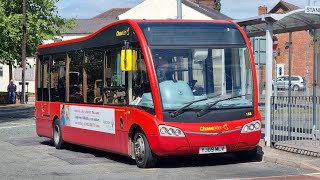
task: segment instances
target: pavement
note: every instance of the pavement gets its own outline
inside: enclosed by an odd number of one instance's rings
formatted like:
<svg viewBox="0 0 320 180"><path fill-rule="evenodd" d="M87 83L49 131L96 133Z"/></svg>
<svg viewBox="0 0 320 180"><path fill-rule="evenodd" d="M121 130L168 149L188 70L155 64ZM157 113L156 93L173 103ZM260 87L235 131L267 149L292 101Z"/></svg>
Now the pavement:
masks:
<svg viewBox="0 0 320 180"><path fill-rule="evenodd" d="M293 144L281 143L277 143L272 146L274 147L269 147L265 146L265 144L264 140L261 140L259 144L260 148L262 149L258 149L258 153L262 156L262 160L266 162L268 162L280 164L297 168L319 171L320 173L320 148L311 147L305 146L301 146ZM319 150L315 151L315 149L319 149Z"/></svg>
<svg viewBox="0 0 320 180"><path fill-rule="evenodd" d="M259 153L263 155L262 159L266 162L278 163L279 164L286 165L294 167L306 169L320 171L320 142L318 138L316 141L310 140L305 140L287 141L271 143L272 147L265 146L265 141L262 139L259 144L261 148L261 151ZM261 101L259 104L260 108L264 108L265 102Z"/></svg>
<svg viewBox="0 0 320 180"><path fill-rule="evenodd" d="M262 138L259 143L258 154L262 157L262 161L267 162L275 163L283 165L292 167L318 171L320 172L320 146L306 146L298 145L294 143L283 143L279 142L275 143L272 147L265 146L265 142ZM29 101L28 104L19 104L21 103L13 104L0 104L0 112L8 108L16 108L21 109L26 108L26 109L34 106L34 101Z"/></svg>
<svg viewBox="0 0 320 180"><path fill-rule="evenodd" d="M19 100L17 98L16 103L17 104L0 104L0 108L4 108L15 107L21 107L28 106L26 107L34 106L35 104L35 100L34 96L32 96L28 98L28 102L25 104L21 104Z"/></svg>

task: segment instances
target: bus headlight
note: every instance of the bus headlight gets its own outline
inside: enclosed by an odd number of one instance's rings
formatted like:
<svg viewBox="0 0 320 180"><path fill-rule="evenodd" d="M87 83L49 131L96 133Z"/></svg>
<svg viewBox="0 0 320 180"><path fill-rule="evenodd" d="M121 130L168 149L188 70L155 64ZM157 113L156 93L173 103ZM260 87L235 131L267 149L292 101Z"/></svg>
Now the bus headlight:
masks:
<svg viewBox="0 0 320 180"><path fill-rule="evenodd" d="M248 133L261 130L261 122L258 120L248 123L242 127L241 133Z"/></svg>
<svg viewBox="0 0 320 180"><path fill-rule="evenodd" d="M170 126L163 125L159 125L158 130L159 128L160 136L180 137L185 137L184 133L178 128L177 128Z"/></svg>

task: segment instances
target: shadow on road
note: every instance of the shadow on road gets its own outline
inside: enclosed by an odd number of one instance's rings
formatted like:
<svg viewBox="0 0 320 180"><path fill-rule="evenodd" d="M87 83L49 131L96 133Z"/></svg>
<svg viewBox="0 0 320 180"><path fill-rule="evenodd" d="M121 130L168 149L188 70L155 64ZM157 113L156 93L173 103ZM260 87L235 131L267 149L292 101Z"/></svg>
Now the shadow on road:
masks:
<svg viewBox="0 0 320 180"><path fill-rule="evenodd" d="M99 158L101 162L101 158L105 158L102 162L112 161L122 163L129 165L135 165L135 161L130 158L129 157L116 154L103 151L86 147L67 143L66 145L65 143L65 148L63 153L54 153L50 154L53 155L60 159L68 162L71 164L86 164L88 163L87 159L90 158ZM48 140L40 142L41 144L54 147L53 141L51 140ZM82 161L78 159L81 158L85 159L85 162L80 162ZM73 153L74 154L67 153L64 151L68 151ZM72 158L77 158L77 160L76 161ZM76 155L76 157L73 156Z"/></svg>
<svg viewBox="0 0 320 180"><path fill-rule="evenodd" d="M216 166L233 164L254 162L258 162L262 161L263 153L261 147L258 147L258 154L253 157L249 158L242 157L242 158L237 157L232 153L221 154L205 155L199 155L171 157L160 157L157 166L159 168L170 168L193 167ZM51 154L57 157L72 164L81 164L80 158L103 158L105 162L110 162L110 161L122 163L128 165L136 165L135 161L128 157L108 152L97 150L90 148L85 147L72 144L67 144L65 148L66 151L69 151L69 153ZM54 146L52 140L47 140L45 141L39 142L44 145L50 146ZM77 156L77 161L71 160L73 158L70 156Z"/></svg>
<svg viewBox="0 0 320 180"><path fill-rule="evenodd" d="M34 116L34 107L32 106L28 107L5 107L0 108L0 123L2 122L17 121L23 118L33 118Z"/></svg>

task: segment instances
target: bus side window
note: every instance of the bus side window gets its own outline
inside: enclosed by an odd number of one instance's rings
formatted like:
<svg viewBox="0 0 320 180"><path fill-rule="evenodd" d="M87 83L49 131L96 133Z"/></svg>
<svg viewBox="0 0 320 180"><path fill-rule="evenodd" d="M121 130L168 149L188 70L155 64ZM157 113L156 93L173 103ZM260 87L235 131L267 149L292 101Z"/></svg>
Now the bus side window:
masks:
<svg viewBox="0 0 320 180"><path fill-rule="evenodd" d="M65 82L65 64L66 54L61 54L53 56L53 59L51 67L51 81L50 92L51 102L65 102L65 87L66 89Z"/></svg>
<svg viewBox="0 0 320 180"><path fill-rule="evenodd" d="M37 76L36 74L37 82L37 94L36 92L37 96L37 101L43 101L43 90L44 84L43 86L44 79L45 69L46 71L45 66L45 57L43 56L39 56L37 60Z"/></svg>
<svg viewBox="0 0 320 180"><path fill-rule="evenodd" d="M80 51L76 51L74 52L70 52L69 54L70 58L67 62L67 67L69 67L69 69L67 69L67 75L66 79L67 89L69 86L69 93L67 96L67 101L69 102L78 103L82 103L84 102L83 95L83 86L82 82L83 78L83 66L84 52Z"/></svg>
<svg viewBox="0 0 320 180"><path fill-rule="evenodd" d="M122 71L121 70L121 48L116 48L118 49L108 49L106 54L105 71L104 93L104 104L110 104L114 105L116 104L121 105L125 105L127 96L126 93L126 72Z"/></svg>
<svg viewBox="0 0 320 180"><path fill-rule="evenodd" d="M92 49L94 50L90 50L86 51L85 55L83 71L83 77L84 101L85 103L89 103L102 104L102 97L101 90L103 86L102 77L103 79L103 67L104 53L105 53L104 49Z"/></svg>
<svg viewBox="0 0 320 180"><path fill-rule="evenodd" d="M52 58L52 56L45 56L41 63L42 67L42 75L41 79L42 91L42 100L45 101L49 101L50 99L49 100L50 94L49 96L50 84L50 61Z"/></svg>

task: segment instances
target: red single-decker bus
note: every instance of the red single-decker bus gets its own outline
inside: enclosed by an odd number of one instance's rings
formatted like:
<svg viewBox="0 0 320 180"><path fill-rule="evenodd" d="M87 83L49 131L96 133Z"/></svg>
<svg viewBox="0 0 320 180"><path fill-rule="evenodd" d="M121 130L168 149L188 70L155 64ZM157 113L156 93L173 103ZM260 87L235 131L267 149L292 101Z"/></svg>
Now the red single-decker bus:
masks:
<svg viewBox="0 0 320 180"><path fill-rule="evenodd" d="M236 24L230 21L166 20L122 20L107 25L96 32L85 37L50 44L40 45L37 50L36 85L36 131L39 136L52 138L56 148L62 148L65 142L72 143L129 156L136 160L138 167L146 168L155 166L159 156L169 156L234 152L243 155L255 151L261 135L261 116L258 110L258 97L257 84L254 60L250 44L243 30Z"/></svg>

